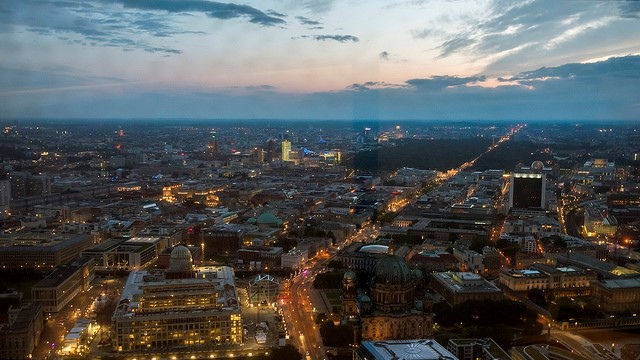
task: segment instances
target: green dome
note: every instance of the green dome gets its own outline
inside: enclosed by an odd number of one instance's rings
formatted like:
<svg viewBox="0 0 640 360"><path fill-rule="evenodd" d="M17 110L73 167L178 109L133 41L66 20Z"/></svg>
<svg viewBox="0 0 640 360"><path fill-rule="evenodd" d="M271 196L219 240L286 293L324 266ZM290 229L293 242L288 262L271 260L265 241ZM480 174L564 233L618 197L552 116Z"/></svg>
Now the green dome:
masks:
<svg viewBox="0 0 640 360"><path fill-rule="evenodd" d="M413 277L417 280L422 280L423 278L423 274L421 270L417 268L412 271Z"/></svg>
<svg viewBox="0 0 640 360"><path fill-rule="evenodd" d="M276 225L280 223L280 221L274 214L269 212L266 212L262 214L256 220L257 224L268 225Z"/></svg>
<svg viewBox="0 0 640 360"><path fill-rule="evenodd" d="M374 271L374 275L373 282L376 284L403 285L411 282L411 272L406 262L400 257L393 255L388 255L379 259Z"/></svg>
<svg viewBox="0 0 640 360"><path fill-rule="evenodd" d="M356 280L356 275L353 271L349 269L347 272L346 271L343 277L343 280L347 281L349 280L351 281Z"/></svg>

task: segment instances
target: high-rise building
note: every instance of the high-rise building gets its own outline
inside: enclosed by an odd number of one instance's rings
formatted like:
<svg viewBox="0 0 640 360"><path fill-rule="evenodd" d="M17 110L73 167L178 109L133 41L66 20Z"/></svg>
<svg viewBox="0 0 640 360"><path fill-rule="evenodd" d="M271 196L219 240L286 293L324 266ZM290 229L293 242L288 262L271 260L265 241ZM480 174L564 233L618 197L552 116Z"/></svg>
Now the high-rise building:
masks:
<svg viewBox="0 0 640 360"><path fill-rule="evenodd" d="M113 329L115 336L115 348L118 352L143 351L172 348L212 349L211 347L240 345L243 341L242 317L235 284L233 269L226 266L193 268L191 254L185 246L177 246L171 253L169 269L165 271L138 271L131 273L113 316Z"/></svg>
<svg viewBox="0 0 640 360"><path fill-rule="evenodd" d="M270 162L269 163L273 161L275 157L275 142L273 139L269 139L267 143L266 160L266 162Z"/></svg>
<svg viewBox="0 0 640 360"><path fill-rule="evenodd" d="M546 178L544 174L538 173L512 173L509 193L509 207L512 208L525 209L534 208L545 209Z"/></svg>
<svg viewBox="0 0 640 360"><path fill-rule="evenodd" d="M10 208L11 194L11 182L7 179L0 179L0 213L8 212Z"/></svg>
<svg viewBox="0 0 640 360"><path fill-rule="evenodd" d="M283 140L281 144L282 150L282 160L285 161L290 161L291 142L287 140Z"/></svg>
<svg viewBox="0 0 640 360"><path fill-rule="evenodd" d="M265 162L264 161L264 151L262 147L258 147L254 149L254 153L256 160L256 162L261 163Z"/></svg>
<svg viewBox="0 0 640 360"><path fill-rule="evenodd" d="M211 138L208 144L207 145L207 155L212 156L218 153L219 152L219 148L218 141L216 135L217 135L215 132L211 134Z"/></svg>

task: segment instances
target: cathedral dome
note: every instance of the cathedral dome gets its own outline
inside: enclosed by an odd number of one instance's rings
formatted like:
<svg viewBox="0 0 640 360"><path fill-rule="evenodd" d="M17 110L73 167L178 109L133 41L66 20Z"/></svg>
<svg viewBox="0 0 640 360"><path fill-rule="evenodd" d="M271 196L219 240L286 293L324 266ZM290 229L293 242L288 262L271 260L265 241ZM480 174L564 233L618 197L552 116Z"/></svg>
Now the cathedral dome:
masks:
<svg viewBox="0 0 640 360"><path fill-rule="evenodd" d="M191 253L187 247L181 245L174 248L171 253L170 257L169 270L174 271L188 271L192 270L192 257Z"/></svg>
<svg viewBox="0 0 640 360"><path fill-rule="evenodd" d="M393 255L388 255L379 259L374 271L374 276L373 280L375 284L403 285L411 282L411 272L406 262L400 257Z"/></svg>

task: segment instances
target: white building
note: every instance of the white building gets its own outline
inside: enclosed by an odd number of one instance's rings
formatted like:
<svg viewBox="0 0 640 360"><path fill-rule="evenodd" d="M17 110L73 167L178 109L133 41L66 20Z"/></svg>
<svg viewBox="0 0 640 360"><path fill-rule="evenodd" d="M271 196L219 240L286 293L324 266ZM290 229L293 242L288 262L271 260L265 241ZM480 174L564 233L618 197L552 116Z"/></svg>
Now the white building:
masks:
<svg viewBox="0 0 640 360"><path fill-rule="evenodd" d="M308 251L300 249L291 249L287 254L282 254L281 259L281 267L288 269L301 269L308 260Z"/></svg>

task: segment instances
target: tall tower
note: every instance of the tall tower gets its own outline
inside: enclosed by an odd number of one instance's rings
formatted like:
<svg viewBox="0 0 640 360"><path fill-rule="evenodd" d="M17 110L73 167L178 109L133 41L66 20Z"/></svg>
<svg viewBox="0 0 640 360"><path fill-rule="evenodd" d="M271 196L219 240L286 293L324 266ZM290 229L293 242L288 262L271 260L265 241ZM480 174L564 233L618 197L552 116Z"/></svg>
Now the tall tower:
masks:
<svg viewBox="0 0 640 360"><path fill-rule="evenodd" d="M353 335L352 344L359 344L361 339L361 324L357 296L357 281L356 274L350 269L344 274L342 283L343 301L343 309L342 309L344 321L352 327L353 331Z"/></svg>
<svg viewBox="0 0 640 360"><path fill-rule="evenodd" d="M206 151L208 156L213 156L219 153L219 146L217 138L217 134L214 132L211 133L211 138L209 142L206 147Z"/></svg>
<svg viewBox="0 0 640 360"><path fill-rule="evenodd" d="M11 194L11 184L9 179L4 179L0 176L0 213L8 212L10 208Z"/></svg>
<svg viewBox="0 0 640 360"><path fill-rule="evenodd" d="M281 144L282 148L282 160L285 161L290 161L291 142L287 140L283 140Z"/></svg>
<svg viewBox="0 0 640 360"><path fill-rule="evenodd" d="M267 143L266 160L266 162L273 162L275 155L276 147L275 142L273 139L269 139Z"/></svg>

